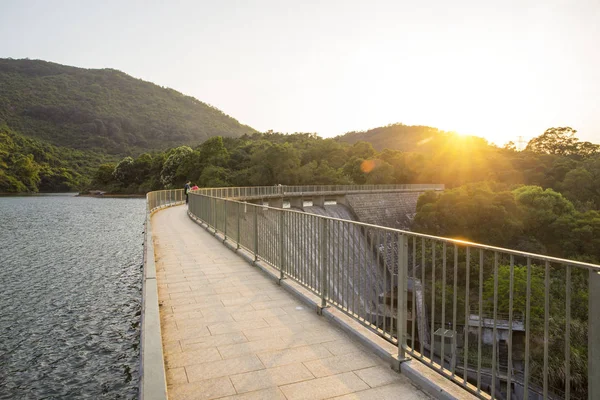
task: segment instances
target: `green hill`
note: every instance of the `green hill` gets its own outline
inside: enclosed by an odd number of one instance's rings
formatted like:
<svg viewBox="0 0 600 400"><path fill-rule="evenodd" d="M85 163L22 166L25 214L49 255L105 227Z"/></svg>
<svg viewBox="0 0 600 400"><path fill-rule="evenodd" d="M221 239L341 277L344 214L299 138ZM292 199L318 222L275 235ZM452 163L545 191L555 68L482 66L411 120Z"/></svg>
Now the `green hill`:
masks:
<svg viewBox="0 0 600 400"><path fill-rule="evenodd" d="M442 147L454 142L458 139L464 141L465 137L458 137L456 133L448 132L426 126L411 126L398 123L363 131L353 131L337 137L336 139L343 143L353 144L359 141L363 141L371 143L374 148L379 151L386 149L390 149L408 152L431 153ZM472 136L469 140L485 144L485 139Z"/></svg>
<svg viewBox="0 0 600 400"><path fill-rule="evenodd" d="M122 72L111 69L83 69L37 60L26 60L0 59L0 123L4 122L11 129L28 137L40 139L53 145L123 155L135 154L150 150L162 150L183 144L196 145L213 136L236 137L256 131L252 128L242 124L215 108L176 91L134 78Z"/></svg>

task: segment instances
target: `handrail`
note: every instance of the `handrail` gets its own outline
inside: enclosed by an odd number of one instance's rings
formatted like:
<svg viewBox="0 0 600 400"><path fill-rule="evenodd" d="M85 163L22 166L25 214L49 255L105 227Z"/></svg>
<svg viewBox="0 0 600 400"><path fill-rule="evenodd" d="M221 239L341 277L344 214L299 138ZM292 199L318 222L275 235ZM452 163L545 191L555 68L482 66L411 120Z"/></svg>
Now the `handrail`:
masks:
<svg viewBox="0 0 600 400"><path fill-rule="evenodd" d="M571 360L585 349L592 355L600 346L600 301L595 300L600 289L600 265L406 231L347 220L248 203L238 200L255 196L344 192L384 192L390 190L412 190L399 186L348 186L326 186L226 188L201 189L190 194L189 215L261 261L279 270L282 277L291 278L321 298L321 306L334 306L397 346L400 361L410 355L481 398L499 395L510 398L511 384L517 382L512 371L519 371L525 393L543 393L548 399L558 395L552 389L558 385L564 386L564 398L577 398L588 395L571 383L574 374L588 376L589 393L595 393L600 380L591 378L597 370L591 367L594 357L589 356L590 368ZM434 332L441 326L456 332L448 345L445 340L437 341ZM478 326L467 327L471 313L493 320L492 328L480 317ZM571 324L585 327L588 332L571 334ZM501 352L496 344L502 336L506 341L506 349ZM513 321L524 325L524 331L513 332ZM504 377L501 373L501 365L510 365ZM549 373L557 370L561 371L563 379ZM508 328L499 322L508 319ZM449 362L442 354L451 354ZM562 353L555 348L563 345Z"/></svg>

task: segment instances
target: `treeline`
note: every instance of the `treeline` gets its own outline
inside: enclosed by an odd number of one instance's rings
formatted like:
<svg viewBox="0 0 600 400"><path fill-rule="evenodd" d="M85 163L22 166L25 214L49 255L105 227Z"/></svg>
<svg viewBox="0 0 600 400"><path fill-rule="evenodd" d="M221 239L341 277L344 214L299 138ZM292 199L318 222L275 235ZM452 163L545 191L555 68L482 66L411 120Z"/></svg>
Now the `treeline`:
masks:
<svg viewBox="0 0 600 400"><path fill-rule="evenodd" d="M107 157L96 153L57 147L34 139L27 138L14 132L4 124L0 124L0 193L49 192L69 192L76 191L89 184L90 179L99 164L106 161Z"/></svg>
<svg viewBox="0 0 600 400"><path fill-rule="evenodd" d="M527 151L517 151L512 147L498 148L477 137L465 137L454 134L432 136L427 152L406 152L390 149L377 152L370 143L360 141L351 145L335 139L323 139L314 134L301 133L288 135L273 132L261 133L234 138L215 137L194 148L183 146L164 152L146 153L136 158L124 158L120 163L103 165L94 180L94 185L107 185L116 191L141 192L166 188L179 188L188 178L200 186L236 186L286 184L332 184L445 183L448 189L475 182L493 182L496 189L507 189L517 185L534 185L560 192L580 210L600 209L600 158L597 145L577 141L571 128L553 128L531 141Z"/></svg>
<svg viewBox="0 0 600 400"><path fill-rule="evenodd" d="M510 144L503 148L492 146L480 138L455 135L436 136L431 140L429 152L405 152L389 149L377 152L369 143L360 141L351 145L335 139L323 139L314 134L299 133L290 135L270 132L232 138L212 137L196 148L181 146L165 152L145 153L136 158L127 157L116 163L105 163L97 170L90 187L123 193L140 193L167 188L181 188L187 179L202 187L273 185L278 184L293 185L424 183L444 183L448 190L441 194L429 193L420 200L414 229L437 235L460 237L473 241L566 257L578 257L600 260L600 230L600 156L597 145L577 140L574 129L566 128L552 128L530 142L526 151L517 151Z"/></svg>

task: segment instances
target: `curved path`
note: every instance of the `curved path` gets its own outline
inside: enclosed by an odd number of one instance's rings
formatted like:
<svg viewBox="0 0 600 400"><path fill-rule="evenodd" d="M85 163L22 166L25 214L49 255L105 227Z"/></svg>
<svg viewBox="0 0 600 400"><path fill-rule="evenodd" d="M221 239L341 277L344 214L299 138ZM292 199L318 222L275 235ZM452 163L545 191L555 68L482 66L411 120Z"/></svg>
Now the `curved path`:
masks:
<svg viewBox="0 0 600 400"><path fill-rule="evenodd" d="M428 399L407 378L394 372L388 365L352 340L244 260L187 217L185 205L158 211L152 218L163 344L169 399L329 399Z"/></svg>

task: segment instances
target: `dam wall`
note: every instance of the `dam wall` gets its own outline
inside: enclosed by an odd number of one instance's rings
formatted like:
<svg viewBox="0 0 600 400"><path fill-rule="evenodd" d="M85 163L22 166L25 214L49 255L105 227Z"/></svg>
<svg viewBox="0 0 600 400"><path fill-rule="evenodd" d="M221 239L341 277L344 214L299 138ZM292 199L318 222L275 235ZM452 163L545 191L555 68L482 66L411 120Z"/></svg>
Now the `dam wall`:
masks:
<svg viewBox="0 0 600 400"><path fill-rule="evenodd" d="M357 220L364 223L404 230L410 230L410 226L416 214L416 207L418 199L424 192L401 192L399 193L379 193L349 194L345 196L345 202L355 215Z"/></svg>

